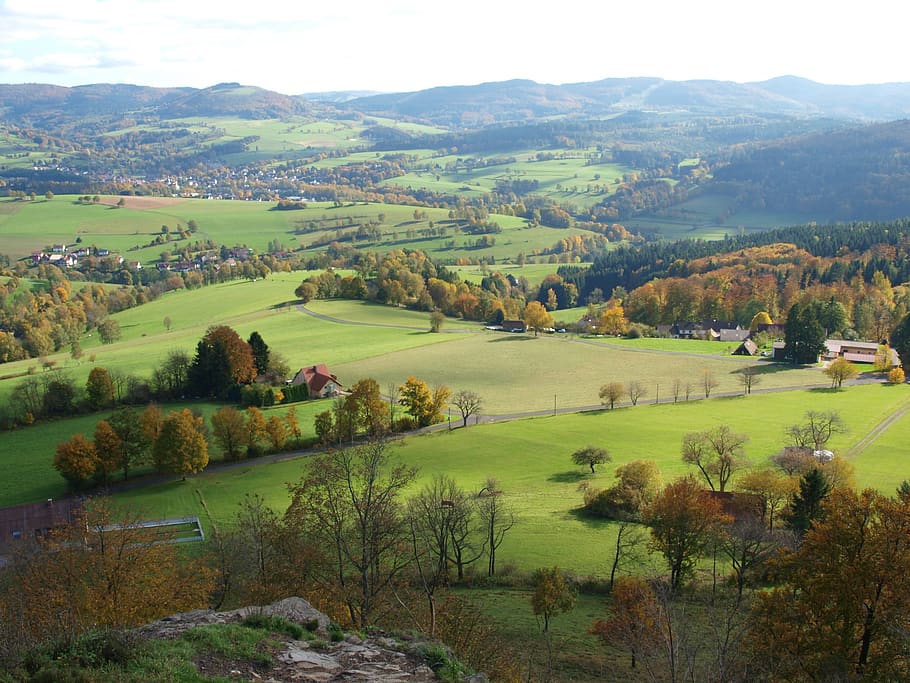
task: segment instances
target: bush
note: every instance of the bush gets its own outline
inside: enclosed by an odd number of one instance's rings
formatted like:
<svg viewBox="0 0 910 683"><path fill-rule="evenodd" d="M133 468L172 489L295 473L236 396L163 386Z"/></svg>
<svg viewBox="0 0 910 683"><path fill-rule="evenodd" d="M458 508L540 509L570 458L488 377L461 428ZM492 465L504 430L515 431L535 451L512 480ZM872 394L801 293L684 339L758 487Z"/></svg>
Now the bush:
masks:
<svg viewBox="0 0 910 683"><path fill-rule="evenodd" d="M275 398L273 389L267 385L259 384L250 384L243 387L241 391L241 402L244 407L248 407L252 406L259 407L268 407L275 404Z"/></svg>
<svg viewBox="0 0 910 683"><path fill-rule="evenodd" d="M268 615L257 613L253 613L244 618L241 623L245 627L263 630L273 633L278 633L290 636L295 639L299 640L303 638L304 634L304 627L283 617L275 615ZM315 631L319 623L315 619L305 625L307 631ZM311 622L316 623L311 628Z"/></svg>
<svg viewBox="0 0 910 683"><path fill-rule="evenodd" d="M338 624L334 622L331 622L328 628L328 630L331 642L339 642L344 639L344 631L342 627Z"/></svg>
<svg viewBox="0 0 910 683"><path fill-rule="evenodd" d="M415 418L408 416L404 416L395 420L392 432L405 432L417 429L419 425L417 420Z"/></svg>
<svg viewBox="0 0 910 683"><path fill-rule="evenodd" d="M422 648L422 654L428 665L434 672L439 679L450 683L456 683L464 679L465 675L468 673L452 652L443 646L439 645L427 645Z"/></svg>
<svg viewBox="0 0 910 683"><path fill-rule="evenodd" d="M282 403L292 403L306 400L309 398L308 389L306 384L300 384L296 385L287 385L282 390L283 398Z"/></svg>
<svg viewBox="0 0 910 683"><path fill-rule="evenodd" d="M888 374L888 382L891 384L902 384L906 381L905 374L902 368L896 367L891 370Z"/></svg>

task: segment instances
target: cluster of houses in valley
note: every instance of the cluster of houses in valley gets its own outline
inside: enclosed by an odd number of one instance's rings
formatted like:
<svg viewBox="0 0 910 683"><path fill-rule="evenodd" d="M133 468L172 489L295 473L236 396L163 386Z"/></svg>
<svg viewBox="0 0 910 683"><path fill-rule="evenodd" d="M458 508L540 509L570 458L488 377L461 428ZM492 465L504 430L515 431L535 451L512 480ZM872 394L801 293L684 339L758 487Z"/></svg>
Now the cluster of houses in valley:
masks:
<svg viewBox="0 0 910 683"><path fill-rule="evenodd" d="M63 268L78 268L81 261L90 258L105 260L109 262L113 268L125 267L131 270L141 270L142 264L138 261L128 261L118 254L113 254L107 249L103 248L79 246L71 250L64 244L53 244L49 250L39 250L32 252L31 257L32 266L38 266L42 264L48 264Z"/></svg>
<svg viewBox="0 0 910 683"><path fill-rule="evenodd" d="M211 250L197 254L190 260L175 262L162 262L157 264L158 270L179 273L198 271L211 266L216 270L224 266L235 267L252 259L254 251L247 247L234 247L229 249L224 256L217 251Z"/></svg>
<svg viewBox="0 0 910 683"><path fill-rule="evenodd" d="M71 248L64 244L54 244L49 249L33 251L31 255L31 266L47 264L63 268L77 269L88 259L95 259L97 263L107 263L110 270L125 268L132 271L142 270L141 261L124 259L124 257L105 248L79 246ZM243 245L227 249L225 254L214 250L205 251L195 255L191 260L172 262L161 262L156 265L158 271L181 273L199 271L211 266L217 270L223 266L236 267L252 259L254 255L254 250Z"/></svg>

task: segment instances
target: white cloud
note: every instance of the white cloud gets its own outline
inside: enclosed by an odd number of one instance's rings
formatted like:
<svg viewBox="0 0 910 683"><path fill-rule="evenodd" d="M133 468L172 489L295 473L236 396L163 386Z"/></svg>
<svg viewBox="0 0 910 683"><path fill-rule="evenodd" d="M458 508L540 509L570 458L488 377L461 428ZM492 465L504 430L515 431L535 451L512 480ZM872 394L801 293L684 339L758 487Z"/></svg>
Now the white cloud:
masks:
<svg viewBox="0 0 910 683"><path fill-rule="evenodd" d="M842 0L768 0L755 2L652 0L640 3L569 0L539 6L515 0L463 0L457 4L410 0L351 0L329 3L217 0L155 0L0 0L0 82L47 81L68 85L104 81L203 87L221 81L240 81L290 93L336 89L406 90L518 78L557 83L641 75L678 79L707 78L747 81L791 73L826 82L852 83L910 79L903 65L900 5L870 0L860 10Z"/></svg>

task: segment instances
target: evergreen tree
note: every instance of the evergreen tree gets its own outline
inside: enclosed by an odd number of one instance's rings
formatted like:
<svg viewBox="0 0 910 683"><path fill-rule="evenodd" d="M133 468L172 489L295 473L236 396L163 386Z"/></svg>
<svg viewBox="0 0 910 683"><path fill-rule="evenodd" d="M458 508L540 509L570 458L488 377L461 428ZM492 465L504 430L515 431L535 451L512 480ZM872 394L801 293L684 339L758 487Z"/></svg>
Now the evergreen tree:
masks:
<svg viewBox="0 0 910 683"><path fill-rule="evenodd" d="M893 331L891 338L891 347L896 350L900 358L901 363L906 367L910 367L910 314L907 314Z"/></svg>
<svg viewBox="0 0 910 683"><path fill-rule="evenodd" d="M801 477L799 484L799 491L794 494L789 510L783 515L788 527L800 533L804 533L813 526L814 522L823 518L822 504L832 488L819 468L814 468Z"/></svg>
<svg viewBox="0 0 910 683"><path fill-rule="evenodd" d="M795 364L807 364L816 363L819 356L825 349L825 331L818 319L815 307L811 305L803 306L797 302L790 309L785 326L785 355Z"/></svg>
<svg viewBox="0 0 910 683"><path fill-rule="evenodd" d="M220 398L225 397L234 383L231 376L230 364L227 352L223 345L217 342L209 344L202 340L197 345L196 354L188 370L188 391L191 396Z"/></svg>
<svg viewBox="0 0 910 683"><path fill-rule="evenodd" d="M252 351L253 358L253 362L257 375L263 375L268 371L269 367L270 354L268 345L264 341L258 331L253 331L248 339L248 343Z"/></svg>

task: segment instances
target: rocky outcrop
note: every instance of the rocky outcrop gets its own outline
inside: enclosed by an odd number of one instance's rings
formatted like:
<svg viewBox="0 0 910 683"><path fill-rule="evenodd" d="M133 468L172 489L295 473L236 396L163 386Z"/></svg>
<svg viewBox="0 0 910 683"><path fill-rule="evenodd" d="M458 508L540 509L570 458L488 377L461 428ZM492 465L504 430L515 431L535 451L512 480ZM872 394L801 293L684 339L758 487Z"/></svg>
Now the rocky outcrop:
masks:
<svg viewBox="0 0 910 683"><path fill-rule="evenodd" d="M146 638L177 638L190 629L203 625L240 623L250 615L279 616L313 631L315 638L311 640L297 640L287 636L274 638L270 649L271 663L229 661L214 654L196 660L197 670L208 676L224 676L238 680L263 681L271 683L353 681L425 683L438 680L425 655L428 649L442 647L411 637L394 638L383 634L363 638L347 632L333 643L329 629L332 620L301 598L288 598L267 606L247 607L225 612L202 610L173 615L136 630L136 635ZM474 676L469 679L474 683L486 683L486 676Z"/></svg>

